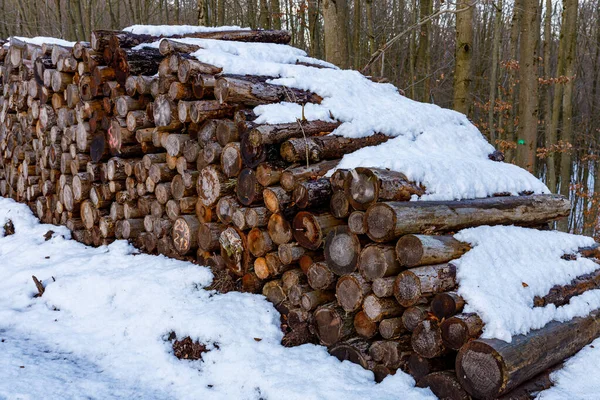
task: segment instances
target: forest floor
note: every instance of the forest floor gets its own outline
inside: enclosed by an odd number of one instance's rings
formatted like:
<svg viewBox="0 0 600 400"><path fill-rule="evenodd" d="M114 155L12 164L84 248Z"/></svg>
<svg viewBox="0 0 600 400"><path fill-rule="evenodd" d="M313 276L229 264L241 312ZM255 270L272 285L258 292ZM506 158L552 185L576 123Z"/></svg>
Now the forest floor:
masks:
<svg viewBox="0 0 600 400"><path fill-rule="evenodd" d="M40 224L25 205L0 197L0 399L123 399L180 399L189 398L228 399L420 399L435 398L429 390L415 388L411 377L401 372L387 378L379 385L374 382L372 373L348 362L341 362L329 355L324 347L310 344L286 349L280 343L279 313L262 296L238 293L219 294L204 289L213 277L207 268L158 256L140 254L123 240L106 247L90 248L72 240L66 227ZM586 394L600 392L600 339L567 362L563 370L554 375L557 386L539 395L544 399L572 398L576 399L595 398ZM173 349L173 331L179 339L188 336L208 347L199 360L181 360L175 357ZM15 233L4 237L2 226L10 219L14 223ZM37 276L46 289L40 297L31 276Z"/></svg>

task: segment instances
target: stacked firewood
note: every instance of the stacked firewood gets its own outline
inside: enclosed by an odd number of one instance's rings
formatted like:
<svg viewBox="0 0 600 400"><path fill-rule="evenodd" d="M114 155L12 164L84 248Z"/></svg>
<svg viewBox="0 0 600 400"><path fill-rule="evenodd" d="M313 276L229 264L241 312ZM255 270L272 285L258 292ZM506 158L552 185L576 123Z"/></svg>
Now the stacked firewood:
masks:
<svg viewBox="0 0 600 400"><path fill-rule="evenodd" d="M234 289L263 294L281 312L286 346L316 341L330 348L331 354L373 370L378 381L400 369L413 375L420 385L431 386L436 394L452 398L468 398L468 393L486 398L506 393L573 353L557 352L551 361L533 357L513 369L514 356L531 344L530 336L551 334L560 337L567 324L556 324L503 347L496 342L477 340L484 326L478 315L461 313L465 302L457 292L456 269L451 262L469 250L469 246L454 239L451 234L466 227L505 224L539 227L570 212L569 201L557 195L501 196L467 201L408 202L426 191L399 172L373 168L336 169L341 157L360 148L384 143L388 138L380 134L354 140L330 134L341 124L337 121L298 121L286 124L255 123L254 106L278 102L321 103L318 94L268 83L268 77L230 75L189 55L200 48L164 37L157 48L139 46L159 38L122 32L95 31L89 43L76 43L72 48L55 45L36 46L13 39L0 52L3 95L0 99L0 194L29 204L43 222L67 225L77 241L96 246L127 238L143 251L209 265L215 273L215 289ZM277 31L238 31L192 34L188 36L228 40L288 43L289 34ZM600 284L599 274L591 274L536 300L536 305L563 304L570 298ZM474 366L485 366L499 383L492 391L471 377ZM504 355L503 371L495 374L489 360L471 356L473 351ZM569 349L579 349L599 333L588 327L586 336ZM587 256L596 257L596 249L585 249Z"/></svg>

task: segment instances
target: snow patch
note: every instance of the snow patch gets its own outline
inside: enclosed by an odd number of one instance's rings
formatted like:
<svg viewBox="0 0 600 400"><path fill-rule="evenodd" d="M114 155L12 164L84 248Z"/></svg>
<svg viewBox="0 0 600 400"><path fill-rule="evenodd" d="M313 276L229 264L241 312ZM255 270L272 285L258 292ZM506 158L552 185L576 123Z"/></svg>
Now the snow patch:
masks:
<svg viewBox="0 0 600 400"><path fill-rule="evenodd" d="M242 30L250 30L250 28L244 28L237 26L228 26L210 27L186 25L133 25L122 29L125 31L136 34L143 34L155 36L161 36L165 37L190 34L193 33L225 31Z"/></svg>
<svg viewBox="0 0 600 400"><path fill-rule="evenodd" d="M532 330L541 328L551 321L567 321L575 317L587 316L590 311L600 308L600 290L592 290L572 298L568 304L558 307L551 304L544 307L534 307L534 296L545 296L553 286L569 284L575 277L595 271L600 266L590 259L580 258L571 262L560 258L565 254L573 254L581 247L590 246L595 243L592 238L555 231L546 231L510 226L484 226L464 230L455 235L456 239L473 244L473 248L459 259L452 262L456 265L459 285L458 293L466 300L465 312L476 312L485 323L482 338L496 338L510 342L513 335L526 334Z"/></svg>
<svg viewBox="0 0 600 400"><path fill-rule="evenodd" d="M55 44L67 47L73 47L77 43L61 39L56 38L39 36L31 38L14 36L15 38L24 42L36 45L51 44ZM10 42L6 42L4 46L9 46ZM6 40L10 41L10 37Z"/></svg>
<svg viewBox="0 0 600 400"><path fill-rule="evenodd" d="M203 289L213 277L207 268L163 257L140 254L124 240L106 246L92 249L70 239L69 231L64 227L40 224L25 205L0 197L0 227L10 218L14 223L16 234L0 238L0 337L0 398L21 398L25 396L48 399L80 398L209 399L335 399L362 400L367 398L388 399L434 399L430 391L415 388L413 379L400 371L376 385L372 373L348 362L340 362L323 347L309 344L290 349L282 347L279 314L263 296L239 293L218 294ZM203 361L176 360L166 339L171 331L209 345L219 345L203 355ZM36 299L32 274L44 282L46 290L42 297ZM46 242L43 236L50 230L56 233Z"/></svg>

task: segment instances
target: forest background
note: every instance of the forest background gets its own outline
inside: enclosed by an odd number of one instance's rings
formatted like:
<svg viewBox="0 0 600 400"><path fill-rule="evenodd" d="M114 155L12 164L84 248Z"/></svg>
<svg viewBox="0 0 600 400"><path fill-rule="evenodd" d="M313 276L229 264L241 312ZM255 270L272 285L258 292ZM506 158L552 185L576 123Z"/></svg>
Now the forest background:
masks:
<svg viewBox="0 0 600 400"><path fill-rule="evenodd" d="M596 179L600 164L600 0L345 0L0 0L0 36L50 36L73 40L89 40L91 31L98 29L118 29L135 24L182 24L215 26L230 25L291 31L292 45L304 49L311 56L325 59L343 68L354 68L379 80L393 83L409 98L454 109L467 115L497 148L505 153L507 160L528 169L545 182L549 188L570 198L573 209L570 220L559 223L558 229L600 237L600 179Z"/></svg>

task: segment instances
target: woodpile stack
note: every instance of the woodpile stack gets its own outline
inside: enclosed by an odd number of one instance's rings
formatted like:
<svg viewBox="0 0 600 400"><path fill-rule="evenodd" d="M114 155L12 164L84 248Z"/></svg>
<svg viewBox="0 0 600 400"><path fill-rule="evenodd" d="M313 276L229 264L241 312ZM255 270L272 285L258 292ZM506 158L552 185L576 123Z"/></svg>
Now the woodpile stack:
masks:
<svg viewBox="0 0 600 400"><path fill-rule="evenodd" d="M28 204L43 222L66 225L76 240L96 246L127 238L143 251L209 265L215 273L215 288L261 293L281 311L286 346L316 341L328 347L333 355L371 369L379 380L399 369L413 375L418 383L450 398L493 398L513 390L563 360L600 334L600 320L595 315L565 324L556 323L509 343L478 339L484 326L478 315L462 313L465 301L457 294L456 268L451 262L469 250L469 246L454 239L452 233L469 226L509 224L538 227L569 214L569 201L557 195L500 196L467 201L409 202L410 197L423 195L426 190L397 172L372 168L333 171L344 154L388 140L381 133L356 140L328 134L339 126L339 122L299 120L288 124L258 124L253 109L257 105L289 101L301 104L321 102L317 94L267 83L268 77L230 75L189 55L200 48L164 37L159 48L132 48L159 39L153 36L109 31L95 31L89 43L77 42L72 48L48 44L37 46L13 39L0 50L3 95L0 99L0 194ZM239 31L193 34L188 36L230 40L287 43L290 35L277 31ZM599 284L598 274L591 274L566 287L555 288L537 305L558 304ZM550 360L545 353L559 344L567 344L564 351L554 351ZM572 327L584 332L575 339L565 332ZM532 354L525 360L519 356L525 350ZM537 347L548 336L544 349Z"/></svg>

